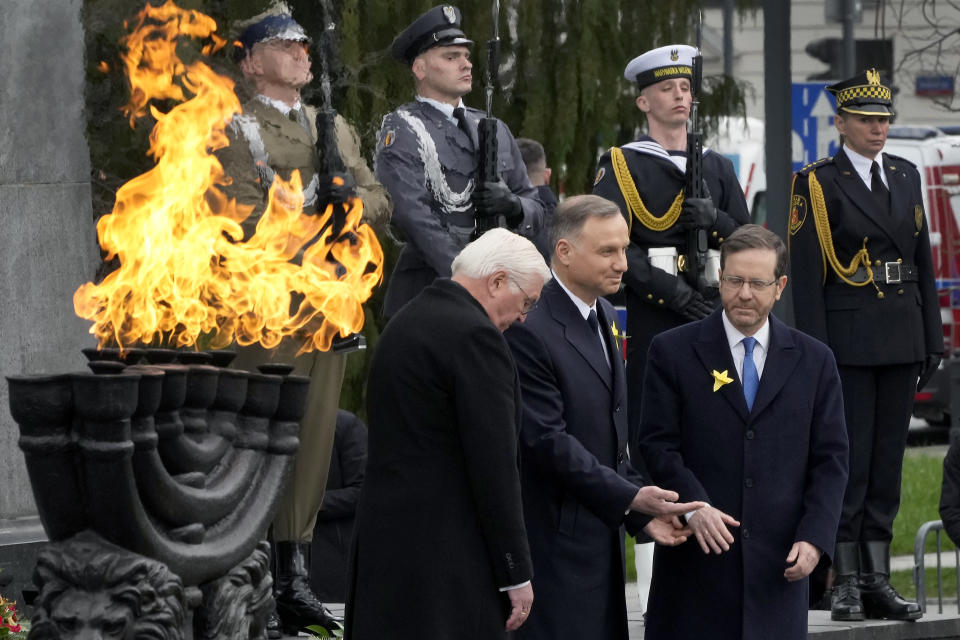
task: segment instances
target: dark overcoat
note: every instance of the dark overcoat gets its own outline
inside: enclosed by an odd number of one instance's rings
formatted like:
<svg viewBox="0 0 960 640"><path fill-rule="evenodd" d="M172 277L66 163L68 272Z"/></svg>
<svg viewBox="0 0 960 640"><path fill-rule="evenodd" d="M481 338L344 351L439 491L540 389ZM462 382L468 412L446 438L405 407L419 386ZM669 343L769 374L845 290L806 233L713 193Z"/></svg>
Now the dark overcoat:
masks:
<svg viewBox="0 0 960 640"><path fill-rule="evenodd" d="M376 178L385 186L394 202L393 230L405 243L389 281L384 303L384 314L389 317L437 277L450 277L452 260L469 241L474 227L474 210L469 198L474 190L479 157L477 123L486 113L467 107L465 115L469 135L433 106L425 102L413 101L384 116L379 136L375 164ZM515 139L505 123L497 122L498 168L502 180L520 200L524 218L515 231L531 239L543 225L544 206L530 182Z"/></svg>
<svg viewBox="0 0 960 640"><path fill-rule="evenodd" d="M499 589L532 579L532 570L522 512L517 445L519 394L516 370L506 342L481 305L463 287L450 280L438 279L391 320L381 337L371 363L368 384L368 462L358 510L346 614L346 636L354 640L379 640L411 634L433 640L451 640L503 638L509 600Z"/></svg>
<svg viewBox="0 0 960 640"><path fill-rule="evenodd" d="M702 321L678 327L653 338L641 406L641 449L654 483L678 492L680 501L703 500L739 520L742 526L731 529L735 540L727 553L705 555L694 538L675 548L656 548L645 639L670 639L805 640L807 636L808 580L789 583L784 577L787 555L795 541L809 541L828 555L832 554L847 474L847 443L839 379L834 359L828 347L770 317L769 348L752 412L748 411L719 310ZM730 383L718 384L717 377L732 379Z"/></svg>
<svg viewBox="0 0 960 640"><path fill-rule="evenodd" d="M530 617L515 635L525 640L554 640L560 637L627 640L622 524L626 521L635 534L650 520L648 516L626 511L643 482L630 465L627 453L626 388L622 359L611 330L616 311L605 299L598 300L600 322L607 342L612 368L604 359L598 338L556 279L544 286L538 306L530 312L525 323L513 325L505 334L517 361L523 400L521 435L522 480L524 512L536 574L534 603Z"/></svg>
<svg viewBox="0 0 960 640"><path fill-rule="evenodd" d="M367 456L367 427L361 419L349 411L339 410L337 414L336 430L329 471L321 507L318 513L311 544L311 588L322 602L341 602L345 600L349 552L353 534L357 504L362 486Z"/></svg>

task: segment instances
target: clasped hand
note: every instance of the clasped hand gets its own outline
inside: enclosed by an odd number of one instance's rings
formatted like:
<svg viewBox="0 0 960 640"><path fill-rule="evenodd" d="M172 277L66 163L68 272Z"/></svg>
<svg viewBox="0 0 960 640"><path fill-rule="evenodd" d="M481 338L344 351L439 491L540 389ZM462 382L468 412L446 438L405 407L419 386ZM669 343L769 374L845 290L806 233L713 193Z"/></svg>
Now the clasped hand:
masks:
<svg viewBox="0 0 960 640"><path fill-rule="evenodd" d="M655 542L670 546L674 546L685 542L692 531L681 523L679 515L702 507L706 503L700 502L678 503L679 495L674 491L667 490L654 486L644 486L638 491L630 505L631 510L655 516L643 529Z"/></svg>

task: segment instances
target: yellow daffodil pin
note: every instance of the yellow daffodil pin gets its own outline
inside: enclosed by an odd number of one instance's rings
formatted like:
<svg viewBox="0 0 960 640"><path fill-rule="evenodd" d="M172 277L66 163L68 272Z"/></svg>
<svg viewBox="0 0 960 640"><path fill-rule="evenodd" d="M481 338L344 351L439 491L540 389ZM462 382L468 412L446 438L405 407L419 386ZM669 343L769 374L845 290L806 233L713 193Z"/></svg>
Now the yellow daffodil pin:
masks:
<svg viewBox="0 0 960 640"><path fill-rule="evenodd" d="M723 386L734 381L728 375L728 369L721 372L714 370L711 373L714 379L713 391L716 392Z"/></svg>
<svg viewBox="0 0 960 640"><path fill-rule="evenodd" d="M628 338L627 334L624 332L620 332L615 322L611 323L611 329L614 337L619 341L624 340Z"/></svg>

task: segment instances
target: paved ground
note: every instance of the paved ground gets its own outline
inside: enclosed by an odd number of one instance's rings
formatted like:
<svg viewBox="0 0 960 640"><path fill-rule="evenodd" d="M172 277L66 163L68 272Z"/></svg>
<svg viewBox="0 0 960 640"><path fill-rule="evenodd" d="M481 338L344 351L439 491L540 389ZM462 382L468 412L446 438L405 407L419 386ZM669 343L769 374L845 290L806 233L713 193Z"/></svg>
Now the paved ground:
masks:
<svg viewBox="0 0 960 640"><path fill-rule="evenodd" d="M907 640L960 638L960 617L955 604L945 606L945 613L936 613L935 605L931 606L931 610L920 621L912 623L881 621L871 621L855 623L840 623L831 621L827 611L812 611L809 616L809 635L816 640ZM644 636L642 615L639 610L635 584L627 584L628 622L630 640L642 640ZM334 613L342 615L343 605L327 604Z"/></svg>

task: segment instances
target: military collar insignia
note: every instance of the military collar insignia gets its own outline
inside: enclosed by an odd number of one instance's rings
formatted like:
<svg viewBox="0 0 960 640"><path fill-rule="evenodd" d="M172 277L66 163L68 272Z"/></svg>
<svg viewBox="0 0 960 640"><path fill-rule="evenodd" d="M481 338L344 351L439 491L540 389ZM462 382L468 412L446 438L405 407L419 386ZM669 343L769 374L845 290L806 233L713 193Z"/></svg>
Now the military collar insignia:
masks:
<svg viewBox="0 0 960 640"><path fill-rule="evenodd" d="M445 17L450 24L454 24L456 21L456 12L453 6L445 5L442 10Z"/></svg>
<svg viewBox="0 0 960 640"><path fill-rule="evenodd" d="M713 392L717 392L720 388L729 383L733 382L733 379L728 376L728 369L721 372L712 369L711 374L714 379L713 388Z"/></svg>

